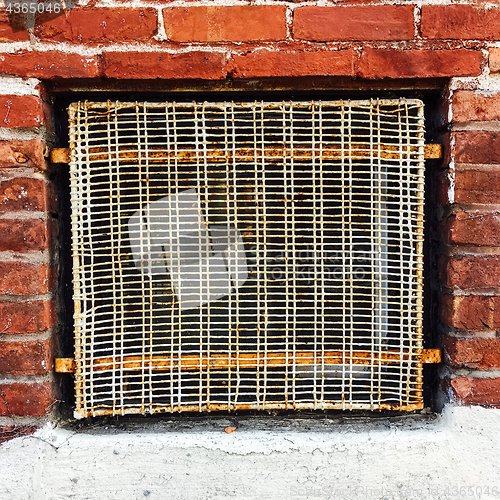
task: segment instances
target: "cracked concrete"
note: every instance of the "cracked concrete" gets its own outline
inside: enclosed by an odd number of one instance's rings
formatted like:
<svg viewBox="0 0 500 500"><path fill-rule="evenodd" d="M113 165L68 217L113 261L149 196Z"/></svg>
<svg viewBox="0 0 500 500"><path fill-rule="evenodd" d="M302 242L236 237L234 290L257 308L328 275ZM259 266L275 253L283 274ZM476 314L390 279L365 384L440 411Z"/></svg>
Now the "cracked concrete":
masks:
<svg viewBox="0 0 500 500"><path fill-rule="evenodd" d="M476 498L491 499L500 497L500 468L496 455L499 446L500 410L471 407L447 407L440 416L427 415L386 418L261 418L178 418L118 420L116 425L104 424L85 429L59 428L48 425L33 436L15 439L0 447L0 498L5 499L143 499L221 499L234 498L257 499L271 498L406 499L445 499L468 498L459 492L473 491ZM229 425L237 428L229 435L223 430Z"/></svg>

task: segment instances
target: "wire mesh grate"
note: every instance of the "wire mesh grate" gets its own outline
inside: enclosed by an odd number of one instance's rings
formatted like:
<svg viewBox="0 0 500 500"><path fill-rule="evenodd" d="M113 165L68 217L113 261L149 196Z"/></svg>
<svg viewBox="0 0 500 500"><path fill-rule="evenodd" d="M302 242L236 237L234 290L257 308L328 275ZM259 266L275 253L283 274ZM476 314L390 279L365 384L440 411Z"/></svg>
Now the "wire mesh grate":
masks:
<svg viewBox="0 0 500 500"><path fill-rule="evenodd" d="M70 108L72 234L77 417L139 413L251 409L383 409L410 410L422 408L422 273L424 162L423 102L407 99L364 101L136 103L73 103Z"/></svg>

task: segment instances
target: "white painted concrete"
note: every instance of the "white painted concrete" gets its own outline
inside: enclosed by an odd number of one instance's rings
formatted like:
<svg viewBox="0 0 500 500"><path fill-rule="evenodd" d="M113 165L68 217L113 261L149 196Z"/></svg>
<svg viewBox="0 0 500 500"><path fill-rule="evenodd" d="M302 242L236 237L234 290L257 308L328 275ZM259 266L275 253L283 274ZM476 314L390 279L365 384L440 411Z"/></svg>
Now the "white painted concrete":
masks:
<svg viewBox="0 0 500 500"><path fill-rule="evenodd" d="M47 426L34 436L15 439L0 447L0 496L1 500L112 499L277 499L281 498L386 499L500 499L500 464L497 456L500 445L500 410L471 407L447 407L441 416L362 419L330 418L319 419L266 417L262 419L209 418L205 421L185 419L174 421L168 417L155 423L149 420L128 424L116 419L117 428L110 425L75 431ZM235 425L236 431L226 435L224 427Z"/></svg>

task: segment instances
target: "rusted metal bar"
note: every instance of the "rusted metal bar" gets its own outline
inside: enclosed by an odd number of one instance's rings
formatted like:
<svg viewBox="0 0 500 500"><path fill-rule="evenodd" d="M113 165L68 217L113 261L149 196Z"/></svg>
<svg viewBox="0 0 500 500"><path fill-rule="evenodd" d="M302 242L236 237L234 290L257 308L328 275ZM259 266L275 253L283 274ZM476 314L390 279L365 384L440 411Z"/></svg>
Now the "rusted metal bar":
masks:
<svg viewBox="0 0 500 500"><path fill-rule="evenodd" d="M306 403L298 403L290 402L288 403L267 403L263 404L247 403L228 404L224 403L209 403L201 405L188 404L171 407L169 406L157 406L146 410L151 413L178 412L200 412L223 411L246 410L294 410L311 409L311 405ZM356 405L356 409L363 410L375 410L380 411L384 410L401 411L417 411L423 408L423 400L419 402L399 405L397 404L377 404L376 407L370 404ZM92 410L81 412L77 417L82 418L92 416L100 416L115 415L116 413L113 409L96 407ZM322 410L337 410L346 409L346 406L339 402L326 402L321 404ZM146 408L138 408L128 408L127 414L145 414Z"/></svg>
<svg viewBox="0 0 500 500"><path fill-rule="evenodd" d="M348 150L336 145L323 146L321 150L302 145L293 149L279 148L256 150L252 148L239 148L234 150L226 150L222 148L212 148L204 151L204 156L211 161L218 161L228 162L233 160L253 162L263 156L267 159L275 159L292 158L296 160L307 159L312 159L325 161L343 158L356 160L370 158L375 154L384 159L396 160L407 152L395 146L385 144L370 146L370 144L351 144ZM104 162L117 157L121 160L129 162L138 162L142 154L132 146L120 146L117 151L110 151L106 148L96 147L89 148L87 153L82 157L89 162ZM194 162L199 156L199 151L191 150L169 150L152 146L148 152L148 159L150 163L162 162L167 161ZM437 144L427 144L424 149L424 159L436 159L442 156L441 146ZM69 149L57 149L52 151L52 163L68 163L70 155ZM412 154L418 154L418 149L415 145L409 148Z"/></svg>
<svg viewBox="0 0 500 500"><path fill-rule="evenodd" d="M158 370L185 370L202 369L223 370L233 368L281 367L288 366L339 365L345 363L358 365L397 364L408 361L410 357L410 352L390 351L354 351L350 353L335 351L321 353L296 351L294 354L283 352L253 353L242 353L233 356L215 354L208 356L185 355L181 356L157 355L150 357L137 356L109 357L95 358L93 368L94 372L123 369L127 371ZM440 363L440 350L423 350L420 359L422 363ZM419 362L418 353L413 360Z"/></svg>
<svg viewBox="0 0 500 500"><path fill-rule="evenodd" d="M427 364L436 364L441 363L442 359L441 350L439 349L423 349L422 352L422 363Z"/></svg>
<svg viewBox="0 0 500 500"><path fill-rule="evenodd" d="M54 371L57 373L74 373L76 370L76 364L74 358L56 358L55 360Z"/></svg>
<svg viewBox="0 0 500 500"><path fill-rule="evenodd" d="M50 155L50 159L51 163L58 163L67 164L70 162L71 158L71 149L69 148L56 148L51 150Z"/></svg>

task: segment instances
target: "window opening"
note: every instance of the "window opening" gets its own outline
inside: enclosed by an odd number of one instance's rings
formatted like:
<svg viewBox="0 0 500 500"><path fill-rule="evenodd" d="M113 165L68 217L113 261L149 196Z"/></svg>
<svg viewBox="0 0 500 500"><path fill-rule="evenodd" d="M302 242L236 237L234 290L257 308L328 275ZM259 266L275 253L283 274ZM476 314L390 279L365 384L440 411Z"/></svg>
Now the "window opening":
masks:
<svg viewBox="0 0 500 500"><path fill-rule="evenodd" d="M252 409L323 409L414 410L422 407L422 301L424 170L424 110L422 101L402 98L338 101L148 103L80 102L70 105L71 187L77 417L139 413Z"/></svg>

